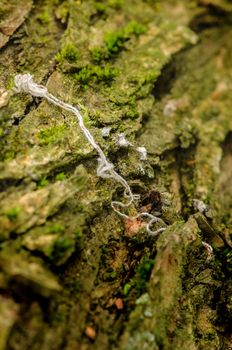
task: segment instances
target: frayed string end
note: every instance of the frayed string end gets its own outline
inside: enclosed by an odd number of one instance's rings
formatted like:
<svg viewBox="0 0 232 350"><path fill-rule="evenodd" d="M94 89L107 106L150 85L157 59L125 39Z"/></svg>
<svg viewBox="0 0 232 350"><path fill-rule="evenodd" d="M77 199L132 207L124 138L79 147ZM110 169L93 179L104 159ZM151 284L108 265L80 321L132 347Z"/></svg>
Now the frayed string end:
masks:
<svg viewBox="0 0 232 350"><path fill-rule="evenodd" d="M116 135L115 139L116 143L118 146L123 148L132 147L133 145L132 143L127 140L124 134L125 133L121 133L117 135Z"/></svg>
<svg viewBox="0 0 232 350"><path fill-rule="evenodd" d="M140 156L140 160L147 160L147 151L145 147L137 147L137 151L139 152Z"/></svg>
<svg viewBox="0 0 232 350"><path fill-rule="evenodd" d="M45 96L47 93L47 88L43 86L36 84L33 80L33 76L29 74L19 74L15 76L15 86L14 91L18 92L22 92L29 93L34 96L37 97L45 97Z"/></svg>

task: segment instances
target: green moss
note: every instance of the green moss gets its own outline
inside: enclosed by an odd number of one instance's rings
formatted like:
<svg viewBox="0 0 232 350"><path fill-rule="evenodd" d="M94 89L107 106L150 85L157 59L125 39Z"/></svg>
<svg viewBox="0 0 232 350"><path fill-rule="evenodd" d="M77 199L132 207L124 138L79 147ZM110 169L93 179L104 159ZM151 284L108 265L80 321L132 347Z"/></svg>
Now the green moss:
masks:
<svg viewBox="0 0 232 350"><path fill-rule="evenodd" d="M141 24L136 21L131 21L124 30L124 36L126 37L130 37L132 35L138 36L145 33L146 31L145 27Z"/></svg>
<svg viewBox="0 0 232 350"><path fill-rule="evenodd" d="M138 119L139 114L137 110L136 109L132 109L128 111L126 115L128 116L126 117L128 117L132 120L136 119L137 117Z"/></svg>
<svg viewBox="0 0 232 350"><path fill-rule="evenodd" d="M49 182L46 177L46 176L42 178L38 183L37 187L40 189L47 186L49 183Z"/></svg>
<svg viewBox="0 0 232 350"><path fill-rule="evenodd" d="M106 245L102 245L101 247L101 251L103 255L108 253L109 251L109 247Z"/></svg>
<svg viewBox="0 0 232 350"><path fill-rule="evenodd" d="M11 160L15 158L15 154L14 150L8 150L10 151L6 151L4 159L7 160Z"/></svg>
<svg viewBox="0 0 232 350"><path fill-rule="evenodd" d="M117 271L114 271L110 273L110 276L112 280L116 279L117 277Z"/></svg>
<svg viewBox="0 0 232 350"><path fill-rule="evenodd" d="M66 60L70 62L74 62L78 60L79 58L79 53L77 49L73 44L69 43L70 44L66 44L62 49L61 52L56 55L56 60L59 62L63 62L61 61Z"/></svg>
<svg viewBox="0 0 232 350"><path fill-rule="evenodd" d="M71 248L73 248L73 240L69 239L68 237L64 237L62 236L57 239L54 245L52 255L52 259L57 260L62 259Z"/></svg>
<svg viewBox="0 0 232 350"><path fill-rule="evenodd" d="M146 289L146 286L149 279L152 268L154 264L154 260L146 258L144 258L142 262L143 263L140 263L136 270L136 275L133 282L134 288L141 293Z"/></svg>
<svg viewBox="0 0 232 350"><path fill-rule="evenodd" d="M124 45L124 43L126 40L125 36L124 35L124 31L122 30L121 30L114 32L110 32L106 33L104 39L104 43L108 53L109 53L109 56L111 56L119 52Z"/></svg>
<svg viewBox="0 0 232 350"><path fill-rule="evenodd" d="M53 144L60 141L64 136L67 130L67 126L63 124L57 126L48 128L40 131L38 135L40 142L41 145L48 145Z"/></svg>
<svg viewBox="0 0 232 350"><path fill-rule="evenodd" d="M62 181L66 179L66 176L64 172L60 172L62 173L57 174L55 178L56 181Z"/></svg>
<svg viewBox="0 0 232 350"><path fill-rule="evenodd" d="M73 291L76 293L80 292L81 290L82 285L80 281L76 280L78 281L74 281L72 285Z"/></svg>
<svg viewBox="0 0 232 350"><path fill-rule="evenodd" d="M64 226L56 223L57 224L54 224L48 227L46 231L48 233L63 233L65 230Z"/></svg>
<svg viewBox="0 0 232 350"><path fill-rule="evenodd" d="M44 12L37 17L39 21L43 24L48 24L51 20L49 12L46 10Z"/></svg>
<svg viewBox="0 0 232 350"><path fill-rule="evenodd" d="M133 35L138 36L144 33L145 32L145 28L140 24L135 21L131 21L124 29L114 32L109 32L105 34L104 41L105 46L109 54L112 55L119 52L124 46L124 43Z"/></svg>
<svg viewBox="0 0 232 350"><path fill-rule="evenodd" d="M67 321L67 317L68 318L66 313L58 312L54 312L52 315L52 320L53 322L64 323Z"/></svg>
<svg viewBox="0 0 232 350"><path fill-rule="evenodd" d="M97 62L99 62L103 60L104 59L108 59L116 55L124 48L126 41L127 41L133 36L138 36L142 34L146 31L144 26L135 21L131 21L126 27L120 30L116 31L107 32L104 37L104 46L102 47L95 47L91 49L91 55L93 60Z"/></svg>
<svg viewBox="0 0 232 350"><path fill-rule="evenodd" d="M12 208L8 210L7 210L6 214L7 218L11 221L13 221L17 219L20 212L20 208L18 207L14 207Z"/></svg>
<svg viewBox="0 0 232 350"><path fill-rule="evenodd" d="M66 23L68 18L69 12L69 3L67 2L63 2L56 10L56 16L61 22L62 23Z"/></svg>
<svg viewBox="0 0 232 350"><path fill-rule="evenodd" d="M0 21L3 20L6 14L6 10L4 8L0 8Z"/></svg>
<svg viewBox="0 0 232 350"><path fill-rule="evenodd" d="M95 47L90 50L91 57L94 62L98 62L98 63L105 59L109 58L108 57L107 51L103 48L97 47Z"/></svg>
<svg viewBox="0 0 232 350"><path fill-rule="evenodd" d="M98 0L98 1L95 2L95 7L97 11L97 12L100 16L104 16L107 15L107 10L110 8L117 10L118 10L122 7L123 3L123 0L108 0L107 3L104 3Z"/></svg>
<svg viewBox="0 0 232 350"><path fill-rule="evenodd" d="M154 264L154 260L152 259L145 258L142 263L138 266L137 271L141 280L146 281L148 280L152 269Z"/></svg>
<svg viewBox="0 0 232 350"><path fill-rule="evenodd" d="M129 283L126 283L123 288L123 295L126 296L128 295L132 287L133 286Z"/></svg>
<svg viewBox="0 0 232 350"><path fill-rule="evenodd" d="M8 90L12 90L13 89L15 85L14 81L14 77L11 76L7 81L6 85L6 89Z"/></svg>
<svg viewBox="0 0 232 350"><path fill-rule="evenodd" d="M77 240L81 240L83 237L83 233L81 228L80 227L76 228L76 229L74 233Z"/></svg>
<svg viewBox="0 0 232 350"><path fill-rule="evenodd" d="M96 2L95 4L95 8L96 8L98 14L101 15L105 15L107 11L107 6L104 4L100 2Z"/></svg>
<svg viewBox="0 0 232 350"><path fill-rule="evenodd" d="M145 257L141 263L140 263L136 269L136 273L135 275L129 282L125 284L123 288L123 292L124 296L127 296L132 289L133 289L140 293L144 292L145 289L150 276L150 274L154 264L154 260Z"/></svg>
<svg viewBox="0 0 232 350"><path fill-rule="evenodd" d="M232 249L227 247L220 250L220 248L217 254L220 260L222 260L224 263L223 268L230 273L232 272Z"/></svg>
<svg viewBox="0 0 232 350"><path fill-rule="evenodd" d="M123 5L124 1L122 0L108 0L108 6L117 10L121 8Z"/></svg>
<svg viewBox="0 0 232 350"><path fill-rule="evenodd" d="M80 83L82 86L87 85L91 82L100 82L102 81L108 83L114 79L118 73L118 70L109 66L102 67L98 66L87 66L83 68L78 72L73 75L76 81Z"/></svg>

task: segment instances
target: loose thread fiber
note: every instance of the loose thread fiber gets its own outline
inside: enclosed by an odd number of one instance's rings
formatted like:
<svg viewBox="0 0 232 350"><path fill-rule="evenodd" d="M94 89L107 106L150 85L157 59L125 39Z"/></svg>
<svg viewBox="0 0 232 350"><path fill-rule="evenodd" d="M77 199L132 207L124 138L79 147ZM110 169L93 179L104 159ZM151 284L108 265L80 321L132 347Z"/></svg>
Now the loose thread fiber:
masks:
<svg viewBox="0 0 232 350"><path fill-rule="evenodd" d="M77 118L80 128L88 142L90 143L97 152L99 157L98 158L97 175L105 179L110 178L114 180L122 185L124 189L124 196L128 201L124 203L117 201L112 201L111 204L112 209L119 215L124 218L128 219L133 220L140 218L146 218L149 220L146 226L147 232L151 235L155 236L166 229L162 227L156 230L152 230L152 224L159 222L163 225L163 220L158 217L146 212L131 217L121 211L120 209L127 208L138 198L138 195L134 195L127 181L119 174L115 170L113 164L108 161L101 147L97 144L89 130L86 127L84 123L83 118L78 108L75 107L58 99L58 98L48 92L47 88L41 85L36 84L33 80L33 76L29 74L20 74L15 76L15 86L14 91L19 93L22 92L28 93L36 97L41 97L46 99L51 103L74 114ZM144 156L145 159L145 153Z"/></svg>

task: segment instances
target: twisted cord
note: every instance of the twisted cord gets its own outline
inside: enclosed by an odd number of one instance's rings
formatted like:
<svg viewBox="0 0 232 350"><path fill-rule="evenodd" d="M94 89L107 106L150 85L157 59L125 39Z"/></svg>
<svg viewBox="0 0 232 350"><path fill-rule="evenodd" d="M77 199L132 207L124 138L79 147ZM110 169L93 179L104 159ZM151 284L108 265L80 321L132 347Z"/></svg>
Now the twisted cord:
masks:
<svg viewBox="0 0 232 350"><path fill-rule="evenodd" d="M33 80L33 76L29 74L20 75L20 74L15 76L15 86L14 91L19 92L17 93L23 92L28 93L36 97L42 97L46 99L51 103L74 114L77 118L79 126L88 142L90 143L97 152L99 156L98 160L97 173L98 176L104 178L110 178L121 184L124 189L124 196L128 201L124 203L117 201L112 201L111 204L112 209L119 215L124 218L128 219L133 220L140 218L145 218L149 219L149 220L146 226L147 232L151 235L156 236L161 232L165 230L165 228L160 228L154 231L152 229L152 225L157 222L163 223L162 219L149 213L140 213L137 215L132 217L120 211L120 209L127 208L138 198L138 195L134 195L127 181L119 174L115 170L113 164L108 161L101 147L97 144L89 130L86 127L84 123L83 118L78 108L75 107L58 99L58 98L48 92L47 88L41 85L36 84Z"/></svg>

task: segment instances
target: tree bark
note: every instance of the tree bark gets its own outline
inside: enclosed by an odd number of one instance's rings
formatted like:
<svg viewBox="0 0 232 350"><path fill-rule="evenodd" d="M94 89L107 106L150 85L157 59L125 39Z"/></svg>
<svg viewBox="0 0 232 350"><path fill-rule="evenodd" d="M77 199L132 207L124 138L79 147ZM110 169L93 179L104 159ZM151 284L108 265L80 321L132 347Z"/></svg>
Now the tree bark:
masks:
<svg viewBox="0 0 232 350"><path fill-rule="evenodd" d="M232 163L232 119L231 115L232 69L232 3L228 0L171 0L165 1L115 0L79 1L69 0L3 1L0 6L0 143L0 200L0 350L72 350L76 349L115 350L159 349L168 350L232 349L231 253ZM131 216L146 211L161 218L166 230L155 237L148 233L142 220L121 219L110 207L111 200L123 200L123 189L112 180L99 178L96 173L97 155L82 133L74 115L49 103L44 99L13 91L14 78L17 73L32 73L36 82L47 86L49 91L62 100L80 108L86 125L111 162L140 198L127 212ZM122 134L130 142L129 146L121 148L117 138ZM138 146L146 147L148 155L144 160L137 151ZM103 135L101 130L108 127L109 135Z"/></svg>

